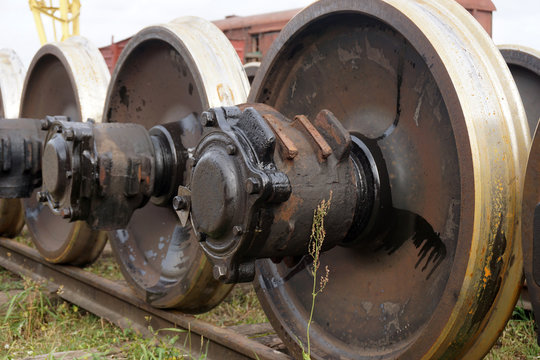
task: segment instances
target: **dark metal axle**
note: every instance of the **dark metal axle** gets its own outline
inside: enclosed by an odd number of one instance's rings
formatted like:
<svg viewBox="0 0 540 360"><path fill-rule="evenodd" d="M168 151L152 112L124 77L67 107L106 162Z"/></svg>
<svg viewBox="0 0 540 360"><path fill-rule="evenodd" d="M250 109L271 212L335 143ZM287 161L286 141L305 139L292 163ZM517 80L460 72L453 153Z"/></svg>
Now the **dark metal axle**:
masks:
<svg viewBox="0 0 540 360"><path fill-rule="evenodd" d="M214 266L214 276L227 283L251 281L254 275L254 260L271 257L275 262L308 254L314 210L321 201L331 199L330 209L325 219L326 236L324 251L339 245L352 246L361 241L362 234L372 221L379 187L376 181L376 167L370 159L369 151L358 138L352 138L330 111L323 110L311 119L301 114L290 120L272 108L262 104L246 104L238 107L215 108L203 113L194 131L193 121L185 119L148 129L136 124L115 124L73 123L64 119L50 118L43 122L43 128L48 130L43 147L43 187L37 199L48 204L54 213L72 221L85 220L96 229L120 229L127 225L134 211L152 199L155 204L174 207L183 226L191 227L199 239L203 249ZM194 148L185 148L182 142L186 122L198 140ZM24 158L27 144L32 135L28 131L20 135L22 145L16 155ZM37 162L26 170L41 168ZM33 184L42 177L33 176ZM35 144L38 153L41 143Z"/></svg>

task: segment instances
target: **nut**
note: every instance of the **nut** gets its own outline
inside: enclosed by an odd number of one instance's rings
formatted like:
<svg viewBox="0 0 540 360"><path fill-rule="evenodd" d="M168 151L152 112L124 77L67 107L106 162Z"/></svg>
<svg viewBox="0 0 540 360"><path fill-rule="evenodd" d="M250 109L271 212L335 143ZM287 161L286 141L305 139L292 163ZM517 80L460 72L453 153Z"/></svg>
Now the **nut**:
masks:
<svg viewBox="0 0 540 360"><path fill-rule="evenodd" d="M242 227L238 225L234 226L232 230L234 235L237 236L238 236L242 235L243 231Z"/></svg>
<svg viewBox="0 0 540 360"><path fill-rule="evenodd" d="M226 148L227 154L232 155L234 155L236 153L236 149L237 150L235 145L231 144L227 145Z"/></svg>
<svg viewBox="0 0 540 360"><path fill-rule="evenodd" d="M214 126L216 118L215 119L215 114L211 112L206 111L201 114L201 124L206 127L209 127Z"/></svg>
<svg viewBox="0 0 540 360"><path fill-rule="evenodd" d="M259 180L253 177L251 177L247 179L245 184L247 193L250 194L256 194L260 192L261 190L261 188Z"/></svg>
<svg viewBox="0 0 540 360"><path fill-rule="evenodd" d="M221 265L214 265L213 270L213 275L216 280L222 280L226 279L227 275L227 270L225 266Z"/></svg>
<svg viewBox="0 0 540 360"><path fill-rule="evenodd" d="M43 191L38 191L37 194L37 201L41 203L46 202L48 201L47 194L47 192Z"/></svg>
<svg viewBox="0 0 540 360"><path fill-rule="evenodd" d="M72 141L74 139L75 135L73 129L69 128L67 128L63 130L64 138L68 141Z"/></svg>
<svg viewBox="0 0 540 360"><path fill-rule="evenodd" d="M69 208L65 208L61 210L61 214L62 218L66 219L71 218L71 214L72 214L71 210Z"/></svg>
<svg viewBox="0 0 540 360"><path fill-rule="evenodd" d="M173 209L176 211L186 210L188 205L188 202L186 198L182 196L175 196L173 199Z"/></svg>

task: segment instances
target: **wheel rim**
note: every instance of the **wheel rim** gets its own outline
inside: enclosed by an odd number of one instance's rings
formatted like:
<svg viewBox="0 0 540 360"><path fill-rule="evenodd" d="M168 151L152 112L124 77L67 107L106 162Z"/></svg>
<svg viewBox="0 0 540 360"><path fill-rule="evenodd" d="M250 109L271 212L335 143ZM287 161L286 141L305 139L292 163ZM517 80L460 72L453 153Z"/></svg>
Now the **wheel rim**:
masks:
<svg viewBox="0 0 540 360"><path fill-rule="evenodd" d="M540 107L537 100L540 95L540 53L534 49L513 45L500 46L501 52L507 62L521 94L531 131L534 135L530 150L525 179L523 198L522 225L522 237L524 272L527 283L527 289L532 300L540 298L540 279L534 265L540 263L538 257L534 255L538 250L534 243L533 233L535 208L540 201L540 192L538 188L540 177L539 157L540 153L540 136L538 132L537 125L540 114Z"/></svg>
<svg viewBox="0 0 540 360"><path fill-rule="evenodd" d="M13 50L3 49L0 52L0 118L17 118L19 110L20 98L24 76L24 68L18 56ZM13 199L0 199L0 236L14 237L19 234L24 224L24 214L19 200Z"/></svg>
<svg viewBox="0 0 540 360"><path fill-rule="evenodd" d="M231 105L245 101L249 87L241 64L232 47L223 34L213 25L201 19L186 16L167 24L144 29L133 38L122 53L112 79L106 104L107 122L135 122L150 128L155 125L182 119L184 132L182 143L187 148L194 147L200 135L199 113L210 107ZM112 246L125 277L139 295L153 306L178 308L186 312L197 313L206 311L219 303L233 287L214 280L211 266L200 248L189 225L181 228L169 198L165 207L160 207L150 203L135 212L127 228L109 233Z"/></svg>
<svg viewBox="0 0 540 360"><path fill-rule="evenodd" d="M540 52L530 48L514 45L503 45L499 47L504 59L508 65L521 96L527 117L529 126L530 134L533 135L540 117L540 104L538 101L538 96L540 93Z"/></svg>
<svg viewBox="0 0 540 360"><path fill-rule="evenodd" d="M34 118L38 119L50 115L62 115L70 117L71 121L85 121L90 118L100 122L109 75L106 65L98 49L82 37L73 37L62 43L51 43L42 47L34 57L27 74L21 100L20 117ZM94 261L99 255L106 242L106 233L92 230L85 222L70 223L52 213L48 207L38 202L36 198L36 190L31 198L23 200L26 222L34 243L43 257L52 263L68 263L76 265L85 265Z"/></svg>
<svg viewBox="0 0 540 360"><path fill-rule="evenodd" d="M369 138L367 142L373 153L381 152L387 174L383 174L391 188L392 218L396 223L387 233L377 232L374 247L352 249L336 248L322 255L320 268L330 267L330 280L324 292L318 296L310 338L316 358L453 358L465 356L480 358L488 351L510 314L516 299L521 273L520 247L512 214L518 216L523 163L528 144L528 128L516 89L500 55L471 17L453 2L379 1L352 2L342 1L321 1L304 10L285 27L267 55L254 82L248 101L266 103L289 117L299 113L311 117L324 108L331 110L352 134ZM311 281L301 262L293 269L259 260L256 285L259 298L272 323L293 353L299 354L298 338L305 344L306 325L311 303ZM515 175L517 184L491 189L489 183L510 183ZM477 75L462 70L474 66L485 78L473 81ZM496 149L504 158L481 153L479 149ZM473 103L471 96L481 96L482 106ZM396 233L417 239L395 239ZM496 142L508 138L503 150ZM482 59L493 56L490 64L484 64ZM449 33L448 26L461 29ZM477 49L468 53L463 49Z"/></svg>

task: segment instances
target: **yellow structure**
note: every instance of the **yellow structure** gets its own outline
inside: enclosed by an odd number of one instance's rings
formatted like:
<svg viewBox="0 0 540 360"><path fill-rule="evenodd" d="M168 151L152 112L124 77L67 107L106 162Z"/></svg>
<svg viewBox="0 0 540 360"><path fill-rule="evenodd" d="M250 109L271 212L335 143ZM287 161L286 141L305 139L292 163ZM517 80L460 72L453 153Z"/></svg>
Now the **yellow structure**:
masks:
<svg viewBox="0 0 540 360"><path fill-rule="evenodd" d="M47 43L47 38L41 15L45 15L52 19L54 39L56 41L58 40L57 35L56 22L59 22L61 26L61 41L65 40L71 36L79 34L79 24L80 4L80 0L60 0L58 5L54 4L54 0L49 0L47 5L46 0L29 0L29 5L33 14L41 44Z"/></svg>

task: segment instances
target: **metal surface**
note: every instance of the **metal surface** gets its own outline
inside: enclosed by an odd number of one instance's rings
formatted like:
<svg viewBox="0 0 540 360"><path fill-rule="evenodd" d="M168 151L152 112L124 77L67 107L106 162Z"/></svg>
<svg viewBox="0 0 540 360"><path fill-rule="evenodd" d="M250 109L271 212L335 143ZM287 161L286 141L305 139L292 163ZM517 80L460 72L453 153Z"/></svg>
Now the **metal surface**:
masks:
<svg viewBox="0 0 540 360"><path fill-rule="evenodd" d="M248 78L248 80L250 83L250 85L253 81L258 70L260 66L260 62L249 62L244 65L244 69Z"/></svg>
<svg viewBox="0 0 540 360"><path fill-rule="evenodd" d="M538 204L540 203L540 136L537 125L540 118L540 52L533 49L515 45L501 45L500 50L507 63L519 89L526 112L531 133L534 134L526 170L523 199L522 226L522 234L524 269L526 281L526 287L533 310L536 314L540 313L540 216ZM538 315L536 320L538 325Z"/></svg>
<svg viewBox="0 0 540 360"><path fill-rule="evenodd" d="M42 47L34 57L28 71L21 99L20 117L43 118L48 115L61 115L69 117L70 121L77 122L93 119L100 122L109 74L105 64L97 48L81 37L72 37L64 42L48 44ZM91 262L98 256L106 241L106 233L93 231L83 222L70 223L54 214L36 199L37 190L31 198L23 201L28 229L36 246L44 258L51 262L83 265Z"/></svg>
<svg viewBox="0 0 540 360"><path fill-rule="evenodd" d="M0 49L0 118L13 118L18 117L20 103L20 99L24 77L24 68L18 56L13 50L5 49ZM11 199L0 199L0 235L10 237L18 235L24 225L24 212L19 200Z"/></svg>
<svg viewBox="0 0 540 360"><path fill-rule="evenodd" d="M0 198L11 199L15 199L29 197L37 186L41 185L41 152L44 132L41 129L40 122L35 119L0 119Z"/></svg>
<svg viewBox="0 0 540 360"><path fill-rule="evenodd" d="M366 158L361 149L357 149L349 134L331 112L323 110L310 119L303 115L296 115L293 120L285 117L267 105L247 103L237 107L215 108L203 113L205 124L202 138L193 153L195 164L191 175L189 199L193 227L200 236L200 244L214 265L214 276L227 283L252 281L255 275L254 260L269 257L275 262L294 262L293 259L309 253L309 241L312 230L313 209L322 201L330 197L341 205L330 210L325 218L326 236L324 249L329 250L342 242L350 246L367 241L362 235L366 230L374 208L375 186L368 178L372 169L367 161L360 161L360 157Z"/></svg>
<svg viewBox="0 0 540 360"><path fill-rule="evenodd" d="M534 49L517 45L501 45L499 48L503 57L508 65L518 88L526 112L531 135L533 135L540 119L540 52Z"/></svg>
<svg viewBox="0 0 540 360"><path fill-rule="evenodd" d="M185 330L185 332L175 332L159 331L162 336L179 336L177 343L180 346L188 344L191 358L203 357L210 360L240 360L249 359L272 360L290 360L290 357L226 328L220 328L175 311L165 311L153 308L135 297L130 288L121 282L114 282L75 267L54 265L43 261L35 250L16 242L0 238L0 266L20 275L29 277L47 286L50 291L71 302L123 328L129 328L146 336L154 336L154 332L149 330L149 326L155 331L159 329L174 328ZM270 332L264 326L259 333Z"/></svg>
<svg viewBox="0 0 540 360"><path fill-rule="evenodd" d="M202 111L211 107L228 106L245 101L249 86L242 66L229 42L214 25L198 18L186 17L164 25L146 28L133 37L123 52L113 75L105 108L106 122L137 123L148 128L180 120L183 132L180 140L185 148L195 147L201 134L201 126L198 118ZM139 296L155 307L175 307L187 312L203 312L218 304L232 288L213 279L212 269L190 228L181 227L172 206L172 196L167 207L157 206L151 202L135 212L127 228L109 233L114 251L124 275ZM186 184L187 179L183 178L181 183Z"/></svg>
<svg viewBox="0 0 540 360"><path fill-rule="evenodd" d="M365 141L380 172L381 204L390 204L389 215L368 246L354 249L337 247L321 255L321 267L329 265L330 278L324 292L317 297L311 333L311 345L316 359L421 358L481 358L493 344L510 315L518 295L522 266L519 236L520 231L521 187L530 135L517 90L500 54L479 24L454 1L422 1L372 0L360 1L319 1L301 12L283 30L262 64L249 97L249 102L262 102L274 107L288 118L300 113L312 118L322 109L330 109L352 135ZM293 269L264 260L257 263L259 273L255 281L259 298L276 330L294 354L299 357L298 340L304 343L312 291L307 259L303 259Z"/></svg>

